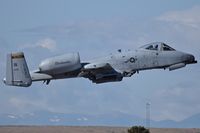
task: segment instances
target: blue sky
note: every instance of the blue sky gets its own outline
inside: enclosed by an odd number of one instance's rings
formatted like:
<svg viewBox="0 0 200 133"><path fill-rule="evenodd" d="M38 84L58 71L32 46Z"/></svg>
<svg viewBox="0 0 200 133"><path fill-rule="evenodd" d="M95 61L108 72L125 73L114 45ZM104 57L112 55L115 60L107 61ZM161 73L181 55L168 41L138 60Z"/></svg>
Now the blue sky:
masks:
<svg viewBox="0 0 200 133"><path fill-rule="evenodd" d="M1 80L5 74L5 58L7 53L14 51L24 51L30 70L36 69L41 60L52 56L70 52L79 52L82 60L86 60L116 52L120 47L122 50L135 49L144 44L156 41L162 41L179 50L194 54L199 61L200 57L200 47L199 43L200 27L200 1L194 0L170 0L166 1L154 0L149 1L139 0L125 0L121 1L111 0L103 0L99 1L95 0L36 0L32 1L22 0L15 1L7 0L0 0L0 44L1 48L0 53ZM68 113L98 114L120 112L145 117L145 105L147 101L151 103L151 115L152 119L157 120L169 119L176 120L181 120L195 114L200 113L200 99L199 95L200 91L200 85L199 81L200 77L200 67L198 63L195 65L190 65L182 69L170 72L162 70L143 71L130 78L125 78L122 82L116 83L109 83L100 85L92 84L88 79L69 79L52 81L49 86L43 85L42 82L34 83L31 87L27 88L8 87L1 83L0 86L0 113L16 113L18 114L29 113L40 110L45 110L57 112Z"/></svg>

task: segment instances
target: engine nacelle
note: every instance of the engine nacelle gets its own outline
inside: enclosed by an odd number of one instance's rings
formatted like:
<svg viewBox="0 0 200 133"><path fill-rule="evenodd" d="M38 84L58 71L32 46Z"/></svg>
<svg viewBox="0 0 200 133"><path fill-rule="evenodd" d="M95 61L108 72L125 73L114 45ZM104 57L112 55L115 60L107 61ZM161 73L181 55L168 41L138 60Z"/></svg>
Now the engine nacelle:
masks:
<svg viewBox="0 0 200 133"><path fill-rule="evenodd" d="M39 68L40 72L51 74L57 74L69 72L77 70L81 68L82 66L80 62L80 58L79 53L70 53L68 54L63 55L59 56L58 56L51 58L45 60L40 63Z"/></svg>
<svg viewBox="0 0 200 133"><path fill-rule="evenodd" d="M172 65L169 67L169 69L170 71L178 69L186 66L186 64L184 63L180 63Z"/></svg>

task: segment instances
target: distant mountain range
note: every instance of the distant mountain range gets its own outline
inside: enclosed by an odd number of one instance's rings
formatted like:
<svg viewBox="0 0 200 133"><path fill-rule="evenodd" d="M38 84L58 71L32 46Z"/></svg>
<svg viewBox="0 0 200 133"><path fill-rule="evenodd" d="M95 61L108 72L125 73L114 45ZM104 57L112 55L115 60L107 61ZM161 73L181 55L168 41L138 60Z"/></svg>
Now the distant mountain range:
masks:
<svg viewBox="0 0 200 133"><path fill-rule="evenodd" d="M77 126L127 126L140 125L145 126L145 119L135 116L121 113L117 113L97 115L93 115L75 114L71 114L57 113L45 111L36 111L38 112L31 113L27 113L22 115L8 114L0 114L0 125L56 125ZM150 123L151 123L151 127L155 127L162 128L160 127L167 128L200 128L200 114L197 114L186 119L178 122L170 120L159 121L155 121L151 120Z"/></svg>

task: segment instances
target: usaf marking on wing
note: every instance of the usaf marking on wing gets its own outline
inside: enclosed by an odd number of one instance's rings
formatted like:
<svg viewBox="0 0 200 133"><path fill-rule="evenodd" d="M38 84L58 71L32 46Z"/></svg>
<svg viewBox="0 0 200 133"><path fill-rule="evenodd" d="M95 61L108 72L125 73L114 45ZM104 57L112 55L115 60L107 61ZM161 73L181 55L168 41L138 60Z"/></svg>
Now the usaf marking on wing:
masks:
<svg viewBox="0 0 200 133"><path fill-rule="evenodd" d="M130 77L137 72L144 70L155 69L169 69L170 71L184 67L188 64L192 64L197 63L194 56L183 52L177 51L164 43L160 42L156 42L145 45L134 51L122 52L119 49L118 53L102 58L100 58L85 62L81 62L80 59L79 53L71 53L47 59L41 62L38 69L32 72L29 71L23 52L13 53L7 55L7 59L6 76L3 80L6 85L16 86L27 87L31 85L33 81L44 81L44 83L49 84L50 81L56 79L71 78L82 77L90 79L94 83L100 83L121 81L125 77Z"/></svg>

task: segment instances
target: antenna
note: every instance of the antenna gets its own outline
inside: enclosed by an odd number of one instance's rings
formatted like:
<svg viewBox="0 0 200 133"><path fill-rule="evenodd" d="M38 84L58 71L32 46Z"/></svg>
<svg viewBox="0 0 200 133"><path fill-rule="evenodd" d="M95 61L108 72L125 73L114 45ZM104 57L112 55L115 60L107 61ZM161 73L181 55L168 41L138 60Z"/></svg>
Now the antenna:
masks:
<svg viewBox="0 0 200 133"><path fill-rule="evenodd" d="M150 103L148 101L146 104L146 128L149 129L150 129Z"/></svg>

